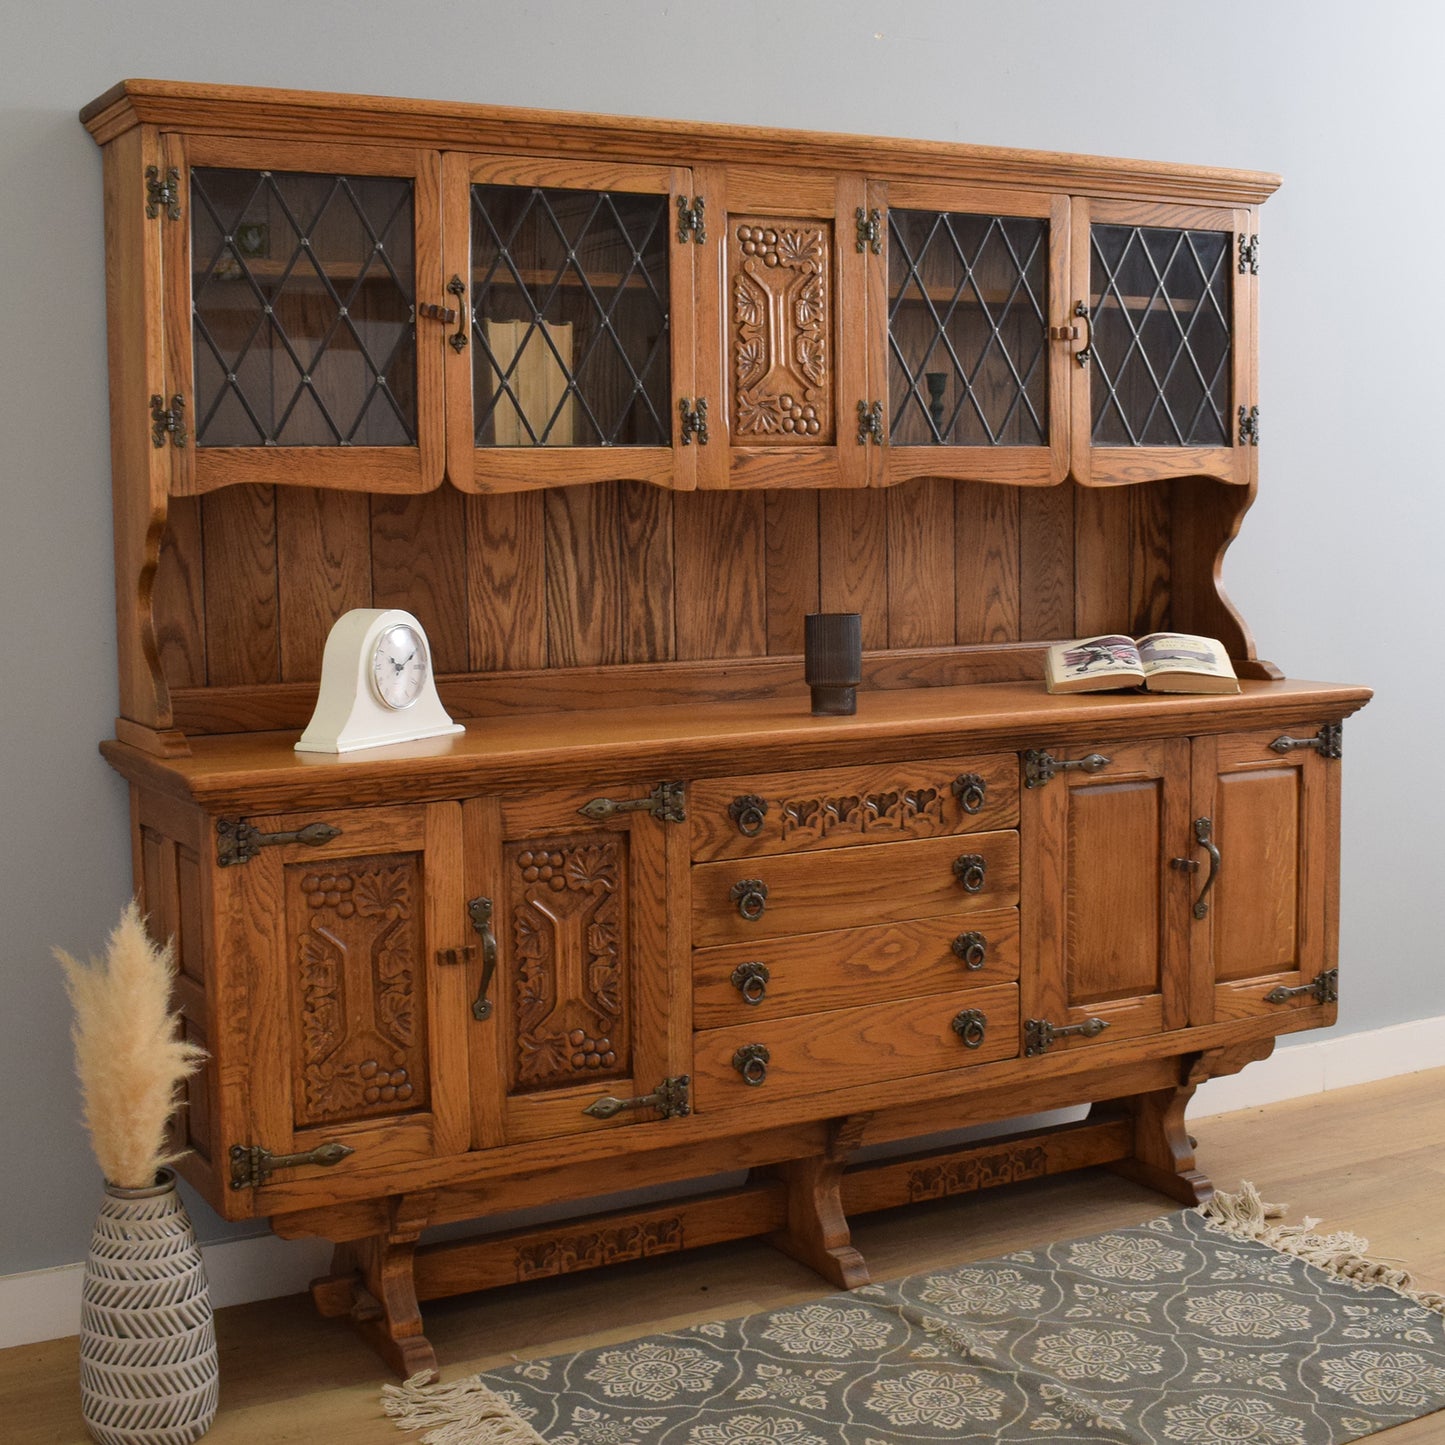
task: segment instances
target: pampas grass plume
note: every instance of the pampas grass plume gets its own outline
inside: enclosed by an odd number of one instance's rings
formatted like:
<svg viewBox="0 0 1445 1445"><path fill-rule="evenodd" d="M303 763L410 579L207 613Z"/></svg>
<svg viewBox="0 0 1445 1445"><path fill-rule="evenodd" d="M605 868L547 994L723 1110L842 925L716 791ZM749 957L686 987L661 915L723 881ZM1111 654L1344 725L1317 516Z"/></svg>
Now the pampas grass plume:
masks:
<svg viewBox="0 0 1445 1445"><path fill-rule="evenodd" d="M166 1151L166 1124L177 1105L180 1084L198 1069L206 1051L183 1041L170 1005L174 966L173 947L156 948L150 941L135 901L127 905L109 939L104 958L83 964L57 947L53 952L64 970L74 1014L72 1038L85 1118L95 1155L107 1182L123 1188L151 1187L160 1168L180 1156Z"/></svg>

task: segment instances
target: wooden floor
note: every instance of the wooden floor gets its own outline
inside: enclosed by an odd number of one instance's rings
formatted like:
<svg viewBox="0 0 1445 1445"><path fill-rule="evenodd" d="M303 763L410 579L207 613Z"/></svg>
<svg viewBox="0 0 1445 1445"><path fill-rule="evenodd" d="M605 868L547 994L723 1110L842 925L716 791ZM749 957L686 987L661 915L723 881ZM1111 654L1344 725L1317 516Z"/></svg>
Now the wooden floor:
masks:
<svg viewBox="0 0 1445 1445"><path fill-rule="evenodd" d="M1421 1285L1445 1290L1445 1069L1200 1121L1195 1127L1201 1164L1221 1189L1251 1178L1268 1201L1288 1203L1292 1221L1309 1214L1369 1238L1373 1255L1407 1262ZM508 1358L556 1353L703 1320L772 1308L831 1292L816 1276L760 1243L743 1242L429 1305L428 1330L448 1380ZM278 1445L287 1442L405 1445L406 1440L379 1411L382 1368L342 1322L318 1319L304 1296L224 1309L217 1318L222 1378L221 1410L207 1445ZM1144 1221L1179 1207L1101 1169L861 1218L853 1234L876 1279L883 1279ZM0 1439L11 1445L82 1445L74 1338L0 1352ZM1384 1445L1445 1443L1445 1412L1370 1437ZM606 1321L606 1329L586 1329L588 1321Z"/></svg>

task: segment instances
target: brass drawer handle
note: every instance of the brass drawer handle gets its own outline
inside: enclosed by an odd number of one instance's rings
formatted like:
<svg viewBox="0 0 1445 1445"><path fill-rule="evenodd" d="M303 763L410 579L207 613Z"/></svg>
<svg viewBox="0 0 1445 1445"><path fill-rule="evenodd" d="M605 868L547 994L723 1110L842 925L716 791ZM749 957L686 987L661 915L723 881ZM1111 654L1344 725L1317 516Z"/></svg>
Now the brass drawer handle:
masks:
<svg viewBox="0 0 1445 1445"><path fill-rule="evenodd" d="M769 891L766 883L759 879L740 880L732 886L729 895L730 901L735 903L741 916L749 922L757 921L764 913Z"/></svg>
<svg viewBox="0 0 1445 1445"><path fill-rule="evenodd" d="M952 942L951 949L970 971L980 969L985 965L987 954L987 942L984 936L975 930L958 935Z"/></svg>
<svg viewBox="0 0 1445 1445"><path fill-rule="evenodd" d="M747 1004L758 1005L765 996L771 975L767 965L759 961L750 961L738 965L730 975L730 983L738 989Z"/></svg>
<svg viewBox="0 0 1445 1445"><path fill-rule="evenodd" d="M741 1075L745 1084L751 1087L759 1087L764 1083L770 1060L770 1051L765 1044L753 1043L741 1047L733 1054L732 1065Z"/></svg>
<svg viewBox="0 0 1445 1445"><path fill-rule="evenodd" d="M956 879L965 892L976 894L983 890L986 881L987 861L981 854L964 854L954 860L953 869Z"/></svg>
<svg viewBox="0 0 1445 1445"><path fill-rule="evenodd" d="M959 774L952 783L952 791L965 814L976 815L983 809L986 801L987 785L986 780L976 773Z"/></svg>
<svg viewBox="0 0 1445 1445"><path fill-rule="evenodd" d="M728 808L728 814L740 833L747 837L756 837L762 830L769 805L766 800L757 795L743 795L734 798Z"/></svg>
<svg viewBox="0 0 1445 1445"><path fill-rule="evenodd" d="M472 1013L475 1020L484 1021L492 1015L493 1003L488 996L497 963L497 942L492 927L493 902L490 898L480 897L470 901L467 906L472 926L481 939L483 963L483 971L478 993L472 1005Z"/></svg>
<svg viewBox="0 0 1445 1445"><path fill-rule="evenodd" d="M981 1047L985 1040L987 1020L986 1015L978 1009L968 1009L957 1014L951 1022L951 1028L960 1038L966 1048L975 1049Z"/></svg>

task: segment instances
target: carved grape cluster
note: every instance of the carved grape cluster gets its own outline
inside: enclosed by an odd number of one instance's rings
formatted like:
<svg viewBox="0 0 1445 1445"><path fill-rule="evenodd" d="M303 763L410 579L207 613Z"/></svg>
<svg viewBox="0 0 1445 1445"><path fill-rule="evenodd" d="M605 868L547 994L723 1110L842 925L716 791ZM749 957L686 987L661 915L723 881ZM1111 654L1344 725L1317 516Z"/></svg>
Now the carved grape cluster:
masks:
<svg viewBox="0 0 1445 1445"><path fill-rule="evenodd" d="M790 395L782 395L777 400L782 413L779 425L781 430L786 433L814 435L819 433L821 426L815 405L800 403Z"/></svg>
<svg viewBox="0 0 1445 1445"><path fill-rule="evenodd" d="M572 1048L571 1063L573 1068L611 1068L616 1062L616 1055L608 1037L592 1038L584 1029L574 1028L568 1035L568 1041Z"/></svg>
<svg viewBox="0 0 1445 1445"><path fill-rule="evenodd" d="M326 905L335 910L341 918L351 918L356 912L355 901L350 897L354 884L354 879L348 875L326 874L309 874L302 878L302 890L309 906L316 910Z"/></svg>
<svg viewBox="0 0 1445 1445"><path fill-rule="evenodd" d="M766 266L776 267L780 260L777 249L780 236L776 230L769 228L740 226L737 233L742 253L747 256L760 256Z"/></svg>
<svg viewBox="0 0 1445 1445"><path fill-rule="evenodd" d="M543 850L524 850L516 856L525 882L545 882L553 891L562 891L566 886L566 879L563 871L563 856L561 852Z"/></svg>
<svg viewBox="0 0 1445 1445"><path fill-rule="evenodd" d="M361 1062L358 1071L363 1082L363 1098L366 1104L389 1103L396 1101L405 1102L413 1096L414 1090L407 1069L400 1064L404 1056L398 1053L393 1056L395 1067L386 1070L374 1059Z"/></svg>

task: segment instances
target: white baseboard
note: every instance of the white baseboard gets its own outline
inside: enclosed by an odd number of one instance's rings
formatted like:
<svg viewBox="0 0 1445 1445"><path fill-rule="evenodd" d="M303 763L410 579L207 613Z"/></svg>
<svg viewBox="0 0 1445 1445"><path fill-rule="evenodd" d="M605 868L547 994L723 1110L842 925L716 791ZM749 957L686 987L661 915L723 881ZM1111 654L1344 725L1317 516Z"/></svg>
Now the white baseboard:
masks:
<svg viewBox="0 0 1445 1445"><path fill-rule="evenodd" d="M1279 1047L1269 1059L1249 1065L1242 1073L1209 1081L1199 1089L1189 1111L1191 1119L1249 1108L1445 1065L1445 1018L1434 1018L1363 1032ZM218 1308L300 1292L329 1265L330 1245L318 1240L284 1241L269 1235L214 1244L203 1248L213 1303ZM83 1265L76 1264L0 1277L0 1350L78 1333Z"/></svg>

